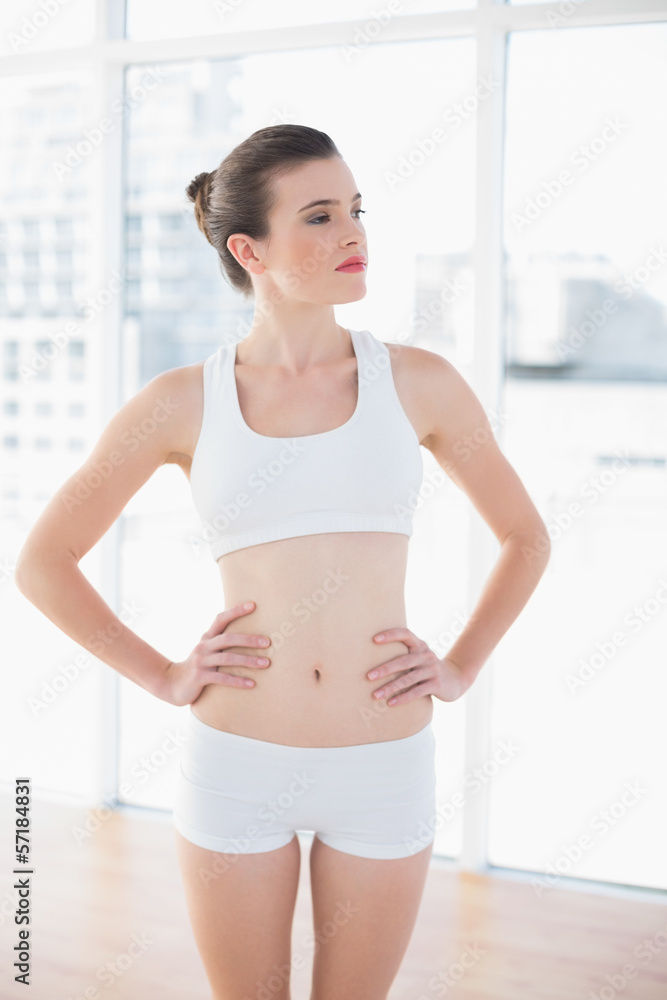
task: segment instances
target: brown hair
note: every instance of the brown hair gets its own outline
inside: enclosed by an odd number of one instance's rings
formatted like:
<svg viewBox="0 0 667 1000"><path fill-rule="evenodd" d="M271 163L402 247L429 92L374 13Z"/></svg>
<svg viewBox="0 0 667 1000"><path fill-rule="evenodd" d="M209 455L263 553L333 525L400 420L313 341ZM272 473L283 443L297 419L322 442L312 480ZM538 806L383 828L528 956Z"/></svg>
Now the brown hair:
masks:
<svg viewBox="0 0 667 1000"><path fill-rule="evenodd" d="M256 240L266 239L270 234L269 217L278 197L271 181L308 160L333 158L342 155L328 135L312 127L293 124L278 124L259 129L230 151L215 170L198 174L186 188L187 197L194 203L195 217L199 228L218 253L221 271L233 287L248 297L254 292L250 273L242 267L227 247L227 240L234 233L241 232Z"/></svg>

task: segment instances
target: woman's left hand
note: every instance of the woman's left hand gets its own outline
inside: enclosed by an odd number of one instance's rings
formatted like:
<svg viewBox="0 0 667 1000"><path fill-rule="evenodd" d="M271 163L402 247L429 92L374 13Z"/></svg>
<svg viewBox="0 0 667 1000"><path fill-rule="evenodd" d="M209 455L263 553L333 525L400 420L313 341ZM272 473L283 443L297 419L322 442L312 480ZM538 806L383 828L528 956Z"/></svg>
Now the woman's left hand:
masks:
<svg viewBox="0 0 667 1000"><path fill-rule="evenodd" d="M403 671L400 675L371 693L375 701L386 698L388 705L402 704L427 695L434 695L442 701L453 702L465 691L459 667L446 657L439 659L426 643L405 627L396 627L375 635L374 639L379 643L390 641L402 641L410 651L372 668L367 677L372 681Z"/></svg>

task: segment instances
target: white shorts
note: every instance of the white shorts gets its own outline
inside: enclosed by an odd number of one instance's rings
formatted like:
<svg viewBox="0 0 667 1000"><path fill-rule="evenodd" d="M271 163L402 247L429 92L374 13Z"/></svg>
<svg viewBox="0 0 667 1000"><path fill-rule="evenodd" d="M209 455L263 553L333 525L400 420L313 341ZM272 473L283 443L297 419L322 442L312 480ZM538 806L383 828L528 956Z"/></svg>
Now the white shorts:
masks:
<svg viewBox="0 0 667 1000"><path fill-rule="evenodd" d="M188 713L188 739L181 750L173 815L175 828L193 844L222 853L257 853L277 849L292 841L297 831L312 832L324 843L343 852L369 858L389 859L410 856L433 843L436 817L435 784L435 737L430 723L415 734L395 740L338 747L302 747L280 744L229 733L210 726L198 719L190 709Z"/></svg>

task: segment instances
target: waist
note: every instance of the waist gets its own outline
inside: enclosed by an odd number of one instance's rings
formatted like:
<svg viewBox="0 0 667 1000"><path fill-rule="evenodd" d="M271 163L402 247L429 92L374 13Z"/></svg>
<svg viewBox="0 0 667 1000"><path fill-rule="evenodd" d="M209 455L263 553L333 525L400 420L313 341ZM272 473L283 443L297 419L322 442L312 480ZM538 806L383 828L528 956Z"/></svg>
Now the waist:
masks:
<svg viewBox="0 0 667 1000"><path fill-rule="evenodd" d="M385 697L373 698L373 692L394 675L372 681L367 679L365 669L352 674L343 662L340 672L321 673L318 679L304 670L299 673L272 667L255 672L256 685L248 689L216 684L208 684L189 709L196 718L213 729L248 738L297 747L336 747L398 740L411 736L429 724L434 714L431 695L416 697L409 701L389 706ZM387 657L377 657L376 664Z"/></svg>
<svg viewBox="0 0 667 1000"><path fill-rule="evenodd" d="M228 554L219 561L226 608L252 599L256 605L252 612L236 617L225 629L225 633L268 635L269 647L229 646L234 653L268 656L269 667L222 665L218 670L255 681L250 689L208 684L194 704L194 714L206 724L231 733L297 746L339 746L403 738L423 728L432 717L431 697L423 697L401 705L388 706L385 699L375 699L372 692L407 669L399 665L394 672L372 682L366 675L373 667L409 652L405 642L375 642L373 636L386 629L406 626L404 588L408 539L402 535L383 533L338 533L280 540Z"/></svg>
<svg viewBox="0 0 667 1000"><path fill-rule="evenodd" d="M190 706L188 712L188 725L191 733L208 746L212 752L223 747L239 755L259 756L268 763L273 763L304 759L303 750L311 750L313 759L322 762L328 760L342 761L347 755L351 763L360 764L360 759L357 752L361 750L366 754L366 760L381 759L385 762L393 757L398 761L403 760L408 752L418 751L435 738L430 720L413 733L403 737L355 744L349 743L341 745L294 745L242 735L212 727L200 720Z"/></svg>
<svg viewBox="0 0 667 1000"><path fill-rule="evenodd" d="M390 627L405 626L404 584L407 560L407 537L402 535L385 533L344 532L282 539L231 553L218 560L226 608L251 600L255 602L253 610L234 619L225 629L225 633L248 633L268 635L271 644L261 652L272 661L267 673L275 667L296 677L314 668L339 672L348 661L352 670L372 664L372 658L385 650L372 640L374 634ZM403 643L386 643L390 657L407 650ZM256 648L239 646L237 652L256 653ZM255 677L258 671L253 668L243 668Z"/></svg>

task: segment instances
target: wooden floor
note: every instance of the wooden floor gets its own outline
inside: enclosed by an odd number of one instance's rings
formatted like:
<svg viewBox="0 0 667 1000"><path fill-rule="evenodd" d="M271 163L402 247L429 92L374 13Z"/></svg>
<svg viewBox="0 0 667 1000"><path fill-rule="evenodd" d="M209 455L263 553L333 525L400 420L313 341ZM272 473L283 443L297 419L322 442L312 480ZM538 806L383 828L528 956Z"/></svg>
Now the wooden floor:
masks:
<svg viewBox="0 0 667 1000"><path fill-rule="evenodd" d="M79 847L71 830L84 822L86 811L46 802L32 802L32 968L30 989L13 982L14 945L18 942L11 895L13 826L9 797L0 795L2 858L0 869L0 997L54 1000L210 1000L210 994L191 931L178 870L172 823L146 820L133 813L114 813ZM390 992L388 1000L437 1000L440 996L460 1000L608 1000L667 1000L667 907L663 896L658 902L635 901L553 887L540 899L528 882L459 873L434 865L428 878L418 920L403 966ZM300 885L293 930L293 955L304 955L304 968L293 973L292 1000L309 1000L312 947L303 944L312 925L308 860L309 840L304 836ZM116 975L101 979L97 970L116 960ZM127 949L134 939L135 959L126 958ZM474 947L484 952L471 959Z"/></svg>

